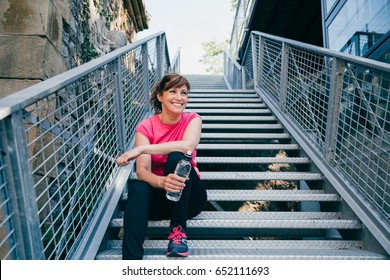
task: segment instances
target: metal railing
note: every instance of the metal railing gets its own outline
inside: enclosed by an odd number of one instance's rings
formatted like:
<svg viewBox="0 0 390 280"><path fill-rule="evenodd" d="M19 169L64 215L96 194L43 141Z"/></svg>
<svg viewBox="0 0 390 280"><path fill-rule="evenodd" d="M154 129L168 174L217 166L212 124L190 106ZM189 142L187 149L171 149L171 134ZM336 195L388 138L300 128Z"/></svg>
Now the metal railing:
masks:
<svg viewBox="0 0 390 280"><path fill-rule="evenodd" d="M237 5L235 17L233 23L232 31L230 41L230 54L234 59L238 59L240 48L242 46L246 33L249 32L248 28L249 22L253 13L253 8L255 7L257 0L238 0Z"/></svg>
<svg viewBox="0 0 390 280"><path fill-rule="evenodd" d="M227 75L232 87L236 86L235 81L244 77L242 88L254 88L288 129L313 160L385 249L390 253L390 74L390 65L383 63L353 56L306 44L258 32L253 31L241 66L229 71Z"/></svg>
<svg viewBox="0 0 390 280"><path fill-rule="evenodd" d="M165 34L161 32L122 48L62 74L0 100L0 190L1 194L0 259L65 259L78 258L85 250L85 246L99 246L103 233L97 234L96 229L104 226L100 215L109 215L106 207L111 207L108 201L114 198L118 201L130 169L118 169L114 159L132 144L136 126L150 111L148 100L150 89L163 75L178 67L170 63L166 45ZM95 242L88 242L93 238Z"/></svg>

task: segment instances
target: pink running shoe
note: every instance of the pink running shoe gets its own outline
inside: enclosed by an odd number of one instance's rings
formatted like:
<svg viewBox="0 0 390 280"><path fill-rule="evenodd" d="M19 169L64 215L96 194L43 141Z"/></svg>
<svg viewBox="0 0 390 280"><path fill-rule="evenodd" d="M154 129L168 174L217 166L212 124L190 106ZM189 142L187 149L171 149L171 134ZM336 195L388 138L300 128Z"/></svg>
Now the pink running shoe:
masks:
<svg viewBox="0 0 390 280"><path fill-rule="evenodd" d="M184 229L180 226L176 226L178 227L173 228L168 237L169 241L168 248L166 255L166 256L171 257L187 257L188 255L187 236Z"/></svg>

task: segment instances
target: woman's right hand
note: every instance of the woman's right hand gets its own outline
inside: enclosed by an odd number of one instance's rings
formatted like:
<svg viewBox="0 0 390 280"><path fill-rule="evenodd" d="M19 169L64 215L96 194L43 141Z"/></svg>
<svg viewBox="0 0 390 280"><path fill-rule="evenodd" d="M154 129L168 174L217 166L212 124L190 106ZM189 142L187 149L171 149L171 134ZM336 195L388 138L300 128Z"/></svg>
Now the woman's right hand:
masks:
<svg viewBox="0 0 390 280"><path fill-rule="evenodd" d="M185 181L189 179L187 178L180 177L172 173L164 177L161 177L159 181L159 187L163 189L168 192L178 192L184 189L185 185Z"/></svg>
<svg viewBox="0 0 390 280"><path fill-rule="evenodd" d="M136 147L124 153L116 159L116 161L117 165L121 166L125 166L129 164L131 160L135 159L136 158L142 153L140 148L138 147Z"/></svg>

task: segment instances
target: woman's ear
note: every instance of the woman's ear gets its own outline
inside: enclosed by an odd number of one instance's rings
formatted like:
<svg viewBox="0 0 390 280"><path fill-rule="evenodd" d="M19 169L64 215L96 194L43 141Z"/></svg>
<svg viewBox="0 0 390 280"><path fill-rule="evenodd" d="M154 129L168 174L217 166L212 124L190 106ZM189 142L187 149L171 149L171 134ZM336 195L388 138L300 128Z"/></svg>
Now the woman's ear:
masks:
<svg viewBox="0 0 390 280"><path fill-rule="evenodd" d="M162 101L161 102L162 97L162 93L157 93L156 96L159 102L161 103Z"/></svg>

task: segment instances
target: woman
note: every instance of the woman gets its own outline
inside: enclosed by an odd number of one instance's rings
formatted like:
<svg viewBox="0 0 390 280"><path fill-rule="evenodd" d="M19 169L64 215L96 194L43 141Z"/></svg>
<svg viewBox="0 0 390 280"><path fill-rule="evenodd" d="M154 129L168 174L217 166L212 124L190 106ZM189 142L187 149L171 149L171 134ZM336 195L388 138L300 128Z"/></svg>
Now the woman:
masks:
<svg viewBox="0 0 390 280"><path fill-rule="evenodd" d="M144 251L143 246L147 228L148 220L155 220L170 219L170 227L169 242L166 255L174 257L184 257L188 256L186 229L186 221L198 215L203 209L207 201L206 190L200 179L195 160L196 154L196 148L200 140L202 121L198 113L184 113L189 97L190 86L187 79L176 73L165 75L153 88L150 100L151 105L155 112L153 116L143 121L137 126L135 147L121 155L117 160L118 166L126 166L131 160L136 158L136 171L138 180L130 182L124 217L124 236L122 250L122 259L142 259ZM193 167L188 178L182 178L174 174L174 170L178 161L182 158L187 151L192 151L192 158L191 162ZM166 192L178 192L182 189L182 196L178 202L169 201L166 197Z"/></svg>

